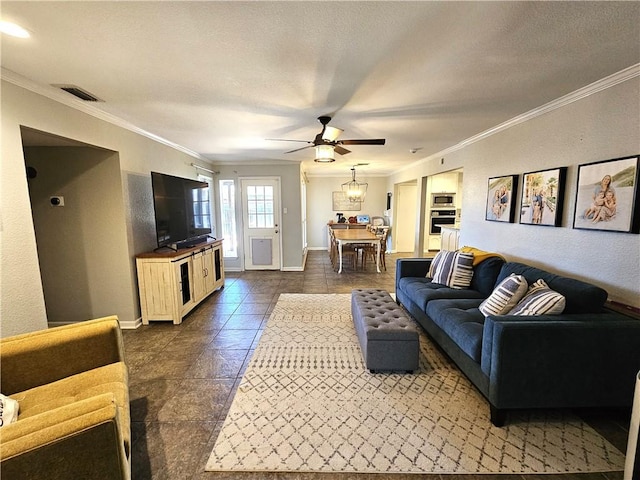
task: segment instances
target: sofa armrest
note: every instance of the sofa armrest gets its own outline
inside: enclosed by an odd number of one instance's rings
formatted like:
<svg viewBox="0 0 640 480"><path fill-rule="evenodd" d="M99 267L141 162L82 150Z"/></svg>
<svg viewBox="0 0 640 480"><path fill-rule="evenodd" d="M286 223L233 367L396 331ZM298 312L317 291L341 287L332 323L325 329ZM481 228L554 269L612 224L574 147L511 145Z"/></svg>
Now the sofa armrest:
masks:
<svg viewBox="0 0 640 480"><path fill-rule="evenodd" d="M397 285L400 279L404 277L426 277L433 259L429 258L404 258L396 260L396 284Z"/></svg>
<svg viewBox="0 0 640 480"><path fill-rule="evenodd" d="M0 445L1 473L8 478L37 478L58 479L81 478L104 479L124 479L128 477L129 468L114 395L109 392L23 419L2 428L2 441Z"/></svg>
<svg viewBox="0 0 640 480"><path fill-rule="evenodd" d="M559 407L630 406L632 402L635 375L640 369L640 322L620 315L596 313L592 314L529 317L517 316L488 316L484 324L481 366L483 371L489 378L489 400L496 408Z"/></svg>
<svg viewBox="0 0 640 480"><path fill-rule="evenodd" d="M49 383L86 371L113 363L124 361L124 349L121 330L116 315L24 334L0 340L0 390L4 395L9 395Z"/></svg>

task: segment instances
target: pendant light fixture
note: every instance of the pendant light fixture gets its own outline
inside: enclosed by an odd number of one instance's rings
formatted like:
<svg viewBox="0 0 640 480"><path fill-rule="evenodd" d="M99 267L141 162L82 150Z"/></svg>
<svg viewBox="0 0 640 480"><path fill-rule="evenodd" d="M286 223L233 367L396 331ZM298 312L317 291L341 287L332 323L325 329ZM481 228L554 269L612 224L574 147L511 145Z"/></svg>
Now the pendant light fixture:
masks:
<svg viewBox="0 0 640 480"><path fill-rule="evenodd" d="M368 183L364 182L357 182L356 177L355 166L351 168L352 176L351 181L346 182L342 184L342 190L346 195L349 201L354 202L358 201L363 202L366 195Z"/></svg>

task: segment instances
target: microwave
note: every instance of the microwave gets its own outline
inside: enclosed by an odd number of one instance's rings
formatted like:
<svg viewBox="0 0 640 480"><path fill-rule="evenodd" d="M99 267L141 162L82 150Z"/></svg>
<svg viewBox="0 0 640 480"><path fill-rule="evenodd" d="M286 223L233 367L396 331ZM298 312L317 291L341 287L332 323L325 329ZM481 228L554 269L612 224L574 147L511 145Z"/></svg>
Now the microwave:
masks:
<svg viewBox="0 0 640 480"><path fill-rule="evenodd" d="M433 193L431 196L431 208L451 207L455 207L455 193Z"/></svg>

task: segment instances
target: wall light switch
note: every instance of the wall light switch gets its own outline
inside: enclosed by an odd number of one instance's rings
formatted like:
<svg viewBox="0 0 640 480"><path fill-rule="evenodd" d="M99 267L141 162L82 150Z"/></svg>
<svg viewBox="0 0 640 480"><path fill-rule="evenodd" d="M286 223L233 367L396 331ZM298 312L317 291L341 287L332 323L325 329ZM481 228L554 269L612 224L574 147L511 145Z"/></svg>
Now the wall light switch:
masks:
<svg viewBox="0 0 640 480"><path fill-rule="evenodd" d="M286 214L288 213L288 210L285 206L283 209L283 213Z"/></svg>

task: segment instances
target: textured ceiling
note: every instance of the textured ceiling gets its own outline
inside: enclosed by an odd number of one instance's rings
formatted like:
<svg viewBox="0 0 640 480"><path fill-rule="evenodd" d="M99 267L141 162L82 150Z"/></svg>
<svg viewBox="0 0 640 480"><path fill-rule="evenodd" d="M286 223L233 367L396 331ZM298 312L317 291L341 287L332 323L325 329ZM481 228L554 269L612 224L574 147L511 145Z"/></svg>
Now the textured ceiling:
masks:
<svg viewBox="0 0 640 480"><path fill-rule="evenodd" d="M94 107L216 162L303 162L310 175L347 172L354 163L368 162L368 174L386 174L412 162L445 149L523 113L640 62L640 2L239 2L187 1L99 2L1 2L2 19L18 22L32 33L28 41L2 36L1 67L40 85L75 84L105 100ZM341 139L386 137L386 146L350 146L351 153L326 166L313 163L313 148L290 154L283 153L304 144L264 140L270 138L310 140L322 129L316 118L321 115L334 116L331 125L344 129Z"/></svg>

